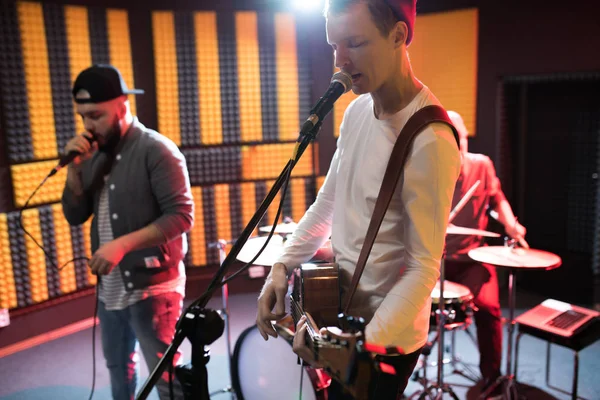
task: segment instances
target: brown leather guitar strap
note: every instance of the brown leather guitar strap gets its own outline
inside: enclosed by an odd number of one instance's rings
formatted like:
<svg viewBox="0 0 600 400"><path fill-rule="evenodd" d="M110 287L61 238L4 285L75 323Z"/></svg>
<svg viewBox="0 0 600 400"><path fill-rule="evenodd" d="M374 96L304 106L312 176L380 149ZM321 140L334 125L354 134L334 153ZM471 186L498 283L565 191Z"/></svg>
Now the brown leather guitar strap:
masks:
<svg viewBox="0 0 600 400"><path fill-rule="evenodd" d="M343 312L347 315L354 294L383 219L404 168L412 143L417 135L429 124L436 122L448 124L452 130L459 146L459 139L458 134L452 123L443 107L432 105L421 109L410 118L402 129L393 148L374 209L352 280L346 303Z"/></svg>

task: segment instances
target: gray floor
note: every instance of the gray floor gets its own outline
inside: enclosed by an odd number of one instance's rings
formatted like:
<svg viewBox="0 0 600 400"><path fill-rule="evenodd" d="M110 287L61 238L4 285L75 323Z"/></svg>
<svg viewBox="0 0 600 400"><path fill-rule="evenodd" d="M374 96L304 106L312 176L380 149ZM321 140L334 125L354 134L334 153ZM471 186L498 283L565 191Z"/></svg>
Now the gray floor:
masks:
<svg viewBox="0 0 600 400"><path fill-rule="evenodd" d="M4 358L0 360L0 400L84 399L89 397L92 380L92 362L91 329L83 331ZM298 381L297 367L294 362L281 362L282 353L289 353L288 345L282 342L270 348L263 344L249 344L250 339L238 340L239 335L254 324L256 305L256 293L230 296L232 351L236 341L245 360L234 360L240 371L242 385L260 386L264 388L264 399L280 399L284 397L273 394L279 391L290 393L297 392L297 384L290 387L289 380ZM519 362L519 381L528 384L520 392L532 399L570 399L570 397L545 385L546 342L524 335L521 344L521 352ZM600 341L585 349L580 355L579 396L585 399L600 399ZM227 365L225 338L221 337L211 348L211 359L208 365L209 389L212 392L231 385ZM572 352L553 345L551 381L553 386L570 389L572 376ZM445 379L461 399L475 398L479 391L477 385L456 374L450 374L452 369L447 365ZM97 361L96 388L93 399L110 399L109 380L100 349L100 341L97 337L96 355ZM456 347L463 361L477 373L478 351L465 332L457 332ZM518 313L525 311L528 303L537 304L536 296L518 295ZM411 380L405 394L411 398L417 398L422 385ZM275 381L256 377L265 366L273 371ZM181 346L185 359L189 360L192 346L186 341ZM149 374L143 362L140 369L140 386ZM221 308L220 299L216 298L208 306L216 309ZM218 400L232 398L230 394L218 394L211 397ZM435 378L435 368L428 368L429 378ZM155 392L149 398L155 400L159 398ZM312 398L305 391L303 399Z"/></svg>

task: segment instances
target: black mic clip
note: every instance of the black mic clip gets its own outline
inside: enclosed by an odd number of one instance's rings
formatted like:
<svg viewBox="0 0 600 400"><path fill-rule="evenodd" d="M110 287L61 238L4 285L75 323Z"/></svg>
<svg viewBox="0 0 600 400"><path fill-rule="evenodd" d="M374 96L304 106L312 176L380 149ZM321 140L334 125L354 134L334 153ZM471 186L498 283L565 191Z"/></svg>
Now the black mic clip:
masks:
<svg viewBox="0 0 600 400"><path fill-rule="evenodd" d="M329 88L311 110L309 116L302 126L299 134L298 143L302 142L306 136L313 140L315 139L325 117L331 111L336 100L343 94L352 88L352 77L347 72L339 71L333 75Z"/></svg>
<svg viewBox="0 0 600 400"><path fill-rule="evenodd" d="M316 118L318 123L313 124L310 117L303 125L299 134L298 142L302 142L307 136L310 141L314 141L322 125L323 121ZM315 114L311 114L311 116Z"/></svg>

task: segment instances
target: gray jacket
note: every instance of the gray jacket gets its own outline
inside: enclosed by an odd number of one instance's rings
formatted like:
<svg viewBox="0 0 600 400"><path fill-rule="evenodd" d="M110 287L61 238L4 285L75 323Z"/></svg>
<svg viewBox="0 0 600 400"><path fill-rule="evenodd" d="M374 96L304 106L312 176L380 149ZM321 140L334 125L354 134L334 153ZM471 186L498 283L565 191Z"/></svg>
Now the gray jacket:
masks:
<svg viewBox="0 0 600 400"><path fill-rule="evenodd" d="M136 118L127 133L121 138L115 153L115 158L109 178L105 184L109 186L109 201L111 224L115 239L154 223L167 239L165 244L127 253L119 264L125 287L129 291L171 280L178 276L178 267L187 252L186 234L193 226L194 206L185 158L176 145L169 139L155 131L145 127ZM99 151L83 163L81 175L84 191L84 195L76 196L66 185L62 197L63 212L70 225L79 225L85 222L92 214L96 215L103 182L103 170L108 161L107 155ZM96 216L93 217L91 231L92 253L99 248L99 239Z"/></svg>

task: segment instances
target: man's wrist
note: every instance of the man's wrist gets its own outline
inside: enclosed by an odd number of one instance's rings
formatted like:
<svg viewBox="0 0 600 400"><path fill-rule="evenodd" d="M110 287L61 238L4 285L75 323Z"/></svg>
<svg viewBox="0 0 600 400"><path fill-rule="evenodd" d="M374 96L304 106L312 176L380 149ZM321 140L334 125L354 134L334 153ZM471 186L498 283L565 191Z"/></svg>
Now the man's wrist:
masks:
<svg viewBox="0 0 600 400"><path fill-rule="evenodd" d="M512 237L513 235L517 233L516 224L517 224L517 220L516 219L511 223L507 223L505 226L505 230L508 235Z"/></svg>
<svg viewBox="0 0 600 400"><path fill-rule="evenodd" d="M68 171L72 171L77 177L81 177L83 167L81 162L77 163L73 161L67 165L67 169Z"/></svg>
<svg viewBox="0 0 600 400"><path fill-rule="evenodd" d="M133 250L134 244L131 238L128 234L115 239L116 243L120 246L124 253L125 254L126 254Z"/></svg>
<svg viewBox="0 0 600 400"><path fill-rule="evenodd" d="M274 264L272 268L274 270L278 269L282 269L286 276L289 276L289 271L286 265L280 262L278 262Z"/></svg>

